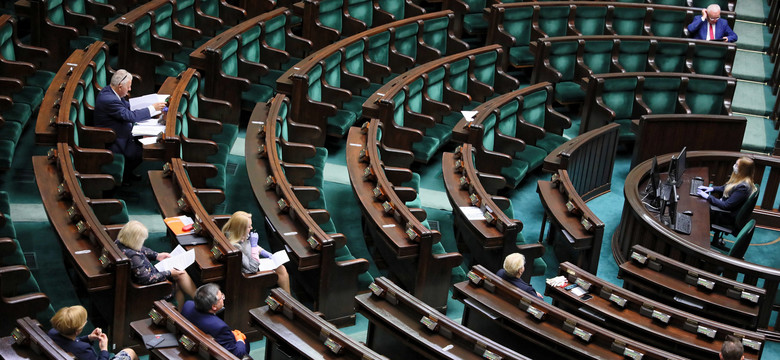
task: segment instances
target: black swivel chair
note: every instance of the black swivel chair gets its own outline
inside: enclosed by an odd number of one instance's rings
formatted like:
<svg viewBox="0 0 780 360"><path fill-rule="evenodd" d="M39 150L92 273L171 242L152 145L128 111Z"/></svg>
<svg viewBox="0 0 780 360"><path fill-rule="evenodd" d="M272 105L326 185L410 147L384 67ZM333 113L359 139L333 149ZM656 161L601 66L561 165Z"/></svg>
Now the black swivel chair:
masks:
<svg viewBox="0 0 780 360"><path fill-rule="evenodd" d="M731 257L739 259L744 259L744 256L752 240L755 228L756 221L752 218L741 230L736 236L736 240L734 245L730 250L726 251L720 250L725 254Z"/></svg>
<svg viewBox="0 0 780 360"><path fill-rule="evenodd" d="M712 241L713 244L722 244L722 238L724 234L731 235L740 232L749 220L757 201L758 195L758 190L754 184L753 190L746 201L739 210L736 215L734 225L711 224L711 230L715 231ZM714 211L724 211L712 206L710 207Z"/></svg>

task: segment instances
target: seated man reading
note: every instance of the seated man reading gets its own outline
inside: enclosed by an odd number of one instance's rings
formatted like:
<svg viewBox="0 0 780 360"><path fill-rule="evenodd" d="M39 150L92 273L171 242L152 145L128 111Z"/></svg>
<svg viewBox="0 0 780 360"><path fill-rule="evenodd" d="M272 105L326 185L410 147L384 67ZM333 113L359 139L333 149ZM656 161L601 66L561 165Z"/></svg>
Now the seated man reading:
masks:
<svg viewBox="0 0 780 360"><path fill-rule="evenodd" d="M210 335L222 346L239 358L249 355L249 345L246 341L246 337L240 330L231 330L229 326L220 318L216 314L224 310L224 302L225 296L220 290L218 285L213 283L208 283L198 288L195 293L194 300L190 300L185 302L180 311L182 315L201 330Z"/></svg>

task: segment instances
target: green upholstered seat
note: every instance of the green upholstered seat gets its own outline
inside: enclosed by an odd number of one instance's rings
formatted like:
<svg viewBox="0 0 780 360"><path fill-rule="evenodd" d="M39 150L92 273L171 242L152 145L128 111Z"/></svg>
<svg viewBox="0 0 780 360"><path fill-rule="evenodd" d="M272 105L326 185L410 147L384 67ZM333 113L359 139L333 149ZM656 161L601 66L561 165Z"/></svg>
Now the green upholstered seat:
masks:
<svg viewBox="0 0 780 360"><path fill-rule="evenodd" d="M483 9L487 7L486 0L463 0L470 10L470 12L463 15L463 29L469 34L478 34L486 32L488 25L487 21L482 14Z"/></svg>
<svg viewBox="0 0 780 360"><path fill-rule="evenodd" d="M418 40L417 36L419 31L419 27L417 23L410 23L396 28L394 28L394 39L394 47L397 52L415 59L417 58L417 52Z"/></svg>
<svg viewBox="0 0 780 360"><path fill-rule="evenodd" d="M446 16L426 20L423 25L422 38L424 43L432 48L439 50L442 55L449 54L447 47L450 27L450 19Z"/></svg>
<svg viewBox="0 0 780 360"><path fill-rule="evenodd" d="M694 57L692 63L694 71L699 74L712 75L726 75L724 67L728 49L722 46L703 45L697 44L694 48Z"/></svg>
<svg viewBox="0 0 780 360"><path fill-rule="evenodd" d="M0 139L0 169L6 169L10 168L13 160L16 145L17 141L5 140ZM0 133L5 129L0 128Z"/></svg>
<svg viewBox="0 0 780 360"><path fill-rule="evenodd" d="M495 147L495 142L496 130L506 135L513 136L515 132L514 128L516 119L513 117L504 118L496 128L496 117L494 112L487 116L483 123L484 135L483 133L482 145L486 150L493 151L498 151ZM526 161L513 158L510 166L501 169L501 175L504 176L507 182L507 187L513 188L517 186L527 174L530 168L530 164Z"/></svg>
<svg viewBox="0 0 780 360"><path fill-rule="evenodd" d="M6 122L15 122L21 124L24 128L24 126L29 120L32 114L32 110L29 104L21 103L14 102L10 108L3 111L1 115Z"/></svg>
<svg viewBox="0 0 780 360"><path fill-rule="evenodd" d="M73 98L76 102L77 106L71 106L71 110L69 115L70 119L74 124L73 139L74 146L82 146L80 140L79 127L83 126L85 122L84 108L86 107L85 86L80 86L76 87ZM108 174L112 176L117 184L121 184L123 180L125 161L125 157L121 154L114 153L111 163L101 164L100 173ZM92 75L92 71L87 71L83 74L82 79L87 88L93 86L91 81Z"/></svg>
<svg viewBox="0 0 780 360"><path fill-rule="evenodd" d="M548 60L551 67L561 73L561 79L555 85L555 96L556 100L562 103L569 103L582 101L584 97L584 92L579 85L573 82L576 63L578 45L577 41L557 41L550 43L550 52L548 56Z"/></svg>
<svg viewBox="0 0 780 360"><path fill-rule="evenodd" d="M21 124L17 122L8 121L1 125L0 126L0 140L10 141L15 145L18 141L21 135L23 129Z"/></svg>
<svg viewBox="0 0 780 360"><path fill-rule="evenodd" d="M563 82L555 85L555 90L554 94L556 101L565 104L570 103L574 103L583 101L585 94L584 90L582 89L580 85L573 82Z"/></svg>
<svg viewBox="0 0 780 360"><path fill-rule="evenodd" d="M600 35L604 34L606 23L607 7L603 6L582 6L577 8L575 16L575 28L583 35Z"/></svg>
<svg viewBox="0 0 780 360"><path fill-rule="evenodd" d="M653 0L653 4L665 5L680 6L688 6L688 4L686 0ZM706 8L706 4L704 7Z"/></svg>
<svg viewBox="0 0 780 360"><path fill-rule="evenodd" d="M591 69L594 74L609 73L610 71L611 55L614 44L614 42L610 40L597 40L593 41L588 41L585 43L583 55L583 60L587 66Z"/></svg>
<svg viewBox="0 0 780 360"><path fill-rule="evenodd" d="M568 24L568 20L570 9L568 6L542 6L539 12L538 24L540 29L549 37L554 37L566 35Z"/></svg>
<svg viewBox="0 0 780 360"><path fill-rule="evenodd" d="M775 129L773 121L765 117L753 116L746 116L747 124L743 140L742 147L743 150L753 151L763 153L771 153L774 148L775 142L779 135L780 130Z"/></svg>
<svg viewBox="0 0 780 360"><path fill-rule="evenodd" d="M690 78L685 94L685 101L693 114L722 114L724 107L724 96L727 89L727 84L725 81L705 79Z"/></svg>
<svg viewBox="0 0 780 360"><path fill-rule="evenodd" d="M653 16L650 25L650 30L654 36L669 37L683 37L683 31L690 20L686 20L686 11L680 11L670 10L654 9Z"/></svg>
<svg viewBox="0 0 780 360"><path fill-rule="evenodd" d="M498 131L505 135L516 138L522 138L517 132L517 112L519 108L519 104L517 100L513 100L504 104L499 108ZM514 154L509 154L516 160L524 162L528 164L528 171L532 171L541 165L547 154L545 150L539 147L527 144L522 151L518 151ZM516 180L519 184L520 179Z"/></svg>
<svg viewBox="0 0 780 360"><path fill-rule="evenodd" d="M547 113L548 95L546 88L526 95L523 98L522 120L542 128L547 129L545 121ZM544 137L537 140L535 145L543 149L548 153L552 152L556 148L568 140L560 134L556 134L546 129Z"/></svg>
<svg viewBox="0 0 780 360"><path fill-rule="evenodd" d="M643 35L644 18L646 12L646 8L637 8L619 7L615 6L613 13L612 27L616 34L621 35Z"/></svg>
<svg viewBox="0 0 780 360"><path fill-rule="evenodd" d="M242 92L241 97L242 103L241 105L243 109L250 109L254 108L255 104L259 102L265 102L273 96L274 89L266 85L251 83L248 89ZM222 65L222 72L227 75L237 77L242 77L238 72L238 44L238 40L232 39L224 44L221 49Z"/></svg>
<svg viewBox="0 0 780 360"><path fill-rule="evenodd" d="M375 63L386 66L389 65L389 48L391 36L390 31L385 31L368 37L367 46L368 46L367 53L370 60Z"/></svg>
<svg viewBox="0 0 780 360"><path fill-rule="evenodd" d="M113 214L108 214L104 212L95 212L99 222L104 225L115 224L125 224L130 220L126 204L124 200L118 199L122 206L120 212Z"/></svg>
<svg viewBox="0 0 780 360"><path fill-rule="evenodd" d="M665 42L663 45L656 48L655 58L655 64L661 72L683 72L685 68L686 55L688 50L688 43L683 43Z"/></svg>
<svg viewBox="0 0 780 360"><path fill-rule="evenodd" d="M184 111L187 117L187 122L191 119L195 119L199 117L199 100L198 100L200 81L199 77L193 76L188 84L186 88L188 96L184 97L180 106ZM226 145L229 150L233 145L238 135L239 128L237 124L232 124L221 122L222 130L220 133L214 134L208 139L220 144ZM211 119L215 121L219 119Z"/></svg>
<svg viewBox="0 0 780 360"><path fill-rule="evenodd" d="M328 118L327 133L342 136L346 133L349 128L357 119L355 113L344 110L337 110L336 114ZM327 99L323 99L322 91L323 83L322 85L323 70L321 66L313 66L307 74L308 78L308 95L311 100L319 102L327 102Z"/></svg>
<svg viewBox="0 0 780 360"><path fill-rule="evenodd" d="M315 171L315 175L311 178L304 180L304 185L308 186L312 186L317 188L321 190L324 188L324 169L328 155L328 150L323 147L316 147L316 151L314 156L306 160L306 164L313 166Z"/></svg>
<svg viewBox="0 0 780 360"><path fill-rule="evenodd" d="M369 0L347 0L347 12L349 16L365 23L367 28L371 28L373 25L373 1Z"/></svg>
<svg viewBox="0 0 780 360"><path fill-rule="evenodd" d="M342 29L342 14L343 0L321 0L319 3L319 12L318 19L322 26L334 29L341 33Z"/></svg>
<svg viewBox="0 0 780 360"><path fill-rule="evenodd" d="M650 108L653 114L673 114L676 112L677 100L681 79L677 77L646 77L644 82L642 94L642 99L646 105Z"/></svg>
<svg viewBox="0 0 780 360"><path fill-rule="evenodd" d="M606 106L614 111L615 115L613 121L619 123L621 126L619 131L621 139L631 139L636 138L630 128L630 123L633 110L635 92L637 85L637 79L633 77L627 78L605 79L603 87L603 91L601 96L602 100Z"/></svg>
<svg viewBox="0 0 780 360"><path fill-rule="evenodd" d="M532 272L532 276L544 275L547 269L547 265L545 261L540 257L534 258L533 263ZM510 219L515 219L513 206L511 200L510 200L507 208L502 210ZM529 244L531 243L526 241L522 233L523 232L519 232L516 241L516 245L522 245Z"/></svg>
<svg viewBox="0 0 780 360"><path fill-rule="evenodd" d="M496 73L499 69L495 66L498 59L498 53L494 51L480 53L475 55L472 65L472 72L476 80L494 88Z"/></svg>
<svg viewBox="0 0 780 360"><path fill-rule="evenodd" d="M515 41L509 51L509 60L512 65L516 66L527 66L533 64L533 54L530 52L529 47L531 32L531 26L533 18L533 9L530 7L520 7L516 8L506 8L502 24L504 31L514 37Z"/></svg>
<svg viewBox="0 0 780 360"><path fill-rule="evenodd" d="M332 87L338 88L342 88L341 75L342 53L337 51L324 60L325 70L324 68L325 73L323 79L326 83ZM346 101L341 104L341 109L342 109L355 114L356 119L361 118L362 110L362 106L366 98L361 96L353 96L350 100Z"/></svg>
<svg viewBox="0 0 780 360"><path fill-rule="evenodd" d="M395 20L400 20L406 18L406 10L405 1L393 0L378 0L373 3L378 4L380 9L392 15Z"/></svg>
<svg viewBox="0 0 780 360"><path fill-rule="evenodd" d="M0 212L4 215L5 219L5 223L0 229L0 238L11 238L16 239L16 234L15 227L11 217L10 210L10 202L8 194L6 191L0 191Z"/></svg>
<svg viewBox="0 0 780 360"><path fill-rule="evenodd" d="M650 40L643 40L641 41L620 41L618 59L621 66L628 72L642 72L647 69L648 59L648 54L650 46Z"/></svg>
<svg viewBox="0 0 780 360"><path fill-rule="evenodd" d="M0 58L10 61L19 61L16 55L13 38L13 24L7 21L0 29ZM48 71L38 70L35 73L23 79L25 85L31 86L46 90L56 74ZM16 74L6 74L5 76L11 75L12 76Z"/></svg>

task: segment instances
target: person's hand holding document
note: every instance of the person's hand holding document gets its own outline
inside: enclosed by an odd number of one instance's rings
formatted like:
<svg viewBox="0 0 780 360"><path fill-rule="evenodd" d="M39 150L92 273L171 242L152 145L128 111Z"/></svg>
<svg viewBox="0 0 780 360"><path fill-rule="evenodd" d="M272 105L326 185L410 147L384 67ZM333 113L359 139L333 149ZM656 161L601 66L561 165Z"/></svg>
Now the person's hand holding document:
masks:
<svg viewBox="0 0 780 360"><path fill-rule="evenodd" d="M184 248L179 245L171 252L169 257L159 262L155 266L158 271L170 271L171 269L184 270L189 266L195 261L195 254L194 249L188 250L190 251L185 251Z"/></svg>
<svg viewBox="0 0 780 360"><path fill-rule="evenodd" d="M263 258L259 260L259 271L264 271L273 270L277 268L290 260L285 250L281 250L273 254L271 258Z"/></svg>

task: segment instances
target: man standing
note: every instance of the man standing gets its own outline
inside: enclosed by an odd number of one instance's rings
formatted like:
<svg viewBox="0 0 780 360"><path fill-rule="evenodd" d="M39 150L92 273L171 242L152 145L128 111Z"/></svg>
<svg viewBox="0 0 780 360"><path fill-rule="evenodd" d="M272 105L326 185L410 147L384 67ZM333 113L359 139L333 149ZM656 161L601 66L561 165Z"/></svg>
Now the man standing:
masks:
<svg viewBox="0 0 780 360"><path fill-rule="evenodd" d="M689 32L695 39L736 42L738 37L730 27L725 19L720 18L721 8L716 4L711 4L706 9L702 9L702 16L694 17L692 22L687 28Z"/></svg>
<svg viewBox="0 0 780 360"><path fill-rule="evenodd" d="M142 145L133 138L132 131L134 123L156 116L165 106L164 102L154 104L146 108L135 110L130 110L130 103L125 98L131 90L132 82L132 75L123 68L115 72L111 79L109 86L105 86L97 95L93 117L95 126L110 128L116 133L116 140L109 146L112 153L124 155L125 159L123 182L126 183L130 180L141 180L140 176L132 172L142 161Z"/></svg>
<svg viewBox="0 0 780 360"><path fill-rule="evenodd" d="M219 344L239 358L247 356L249 352L249 346L246 340L246 336L238 330L230 330L230 327L221 319L215 315L224 309L224 302L225 296L219 289L219 285L212 283L208 283L198 288L195 293L194 299L185 302L181 309L181 314L202 331L212 336Z"/></svg>

